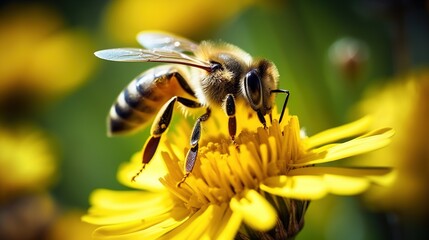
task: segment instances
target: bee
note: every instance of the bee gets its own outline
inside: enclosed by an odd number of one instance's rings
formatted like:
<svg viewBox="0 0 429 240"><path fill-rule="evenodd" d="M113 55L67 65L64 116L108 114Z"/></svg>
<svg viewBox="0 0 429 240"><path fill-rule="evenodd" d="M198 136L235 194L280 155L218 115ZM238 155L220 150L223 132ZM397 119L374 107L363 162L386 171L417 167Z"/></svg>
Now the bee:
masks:
<svg viewBox="0 0 429 240"><path fill-rule="evenodd" d="M102 59L123 62L154 62L167 63L148 70L138 76L121 92L116 101L111 107L108 119L108 135L115 135L132 132L143 127L154 117L150 132L150 136L144 146L142 161L143 166L132 179L134 181L153 157L159 144L161 137L168 127L171 121L175 104L179 104L187 108L205 108L205 113L196 119L190 138L190 148L186 156L185 169L185 174L178 186L183 183L192 171L197 157L202 124L210 118L211 108L222 108L228 119L228 129L231 139L234 145L237 126L236 111L236 102L243 102L250 110L255 112L264 128L268 128L265 117L268 113L272 122L271 112L274 104L274 93L282 93L286 95L279 121L281 122L287 103L290 94L288 90L278 89L279 77L277 68L271 61L264 59L256 59L238 47L231 44L219 41L204 41L196 43L183 37L163 32L140 32L137 37L137 41L145 48L122 48L108 49L95 52L96 56Z"/></svg>

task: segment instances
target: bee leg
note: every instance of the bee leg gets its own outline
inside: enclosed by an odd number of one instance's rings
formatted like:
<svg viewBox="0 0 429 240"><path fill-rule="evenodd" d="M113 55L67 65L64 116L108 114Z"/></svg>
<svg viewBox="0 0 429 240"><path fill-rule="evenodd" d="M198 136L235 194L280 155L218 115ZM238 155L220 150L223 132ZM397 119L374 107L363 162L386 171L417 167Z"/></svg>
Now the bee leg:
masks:
<svg viewBox="0 0 429 240"><path fill-rule="evenodd" d="M210 116L211 112L210 108L206 108L206 113L199 117L196 121L193 128L190 141L190 145L191 147L187 154L186 159L185 168L185 172L186 172L182 179L178 184L177 182L177 187L181 187L180 186L186 179L190 174L192 171L193 167L194 167L198 152L199 142L201 135L201 122L207 121Z"/></svg>
<svg viewBox="0 0 429 240"><path fill-rule="evenodd" d="M238 145L235 140L236 131L237 127L235 114L236 112L236 107L235 100L232 94L228 94L225 99L225 111L228 117L229 117L228 122L228 128L231 139L233 143L237 148L238 146Z"/></svg>
<svg viewBox="0 0 429 240"><path fill-rule="evenodd" d="M142 160L142 164L143 164L140 170L133 176L131 180L134 182L137 176L138 177L140 175L145 168L146 166L152 158L155 153L157 148L160 141L160 137L162 136L153 136L147 140L145 144L143 149L144 149Z"/></svg>
<svg viewBox="0 0 429 240"><path fill-rule="evenodd" d="M257 114L259 120L263 125L264 129L267 129L266 121L264 116L258 109Z"/></svg>
<svg viewBox="0 0 429 240"><path fill-rule="evenodd" d="M271 90L270 94L271 93L282 93L286 94L286 97L284 102L283 105L281 114L280 115L279 122L280 124L284 115L285 110L287 105L290 93L289 90L279 89L274 89L276 90Z"/></svg>
<svg viewBox="0 0 429 240"><path fill-rule="evenodd" d="M174 109L174 105L177 101L187 107L194 108L202 107L201 104L192 100L177 96L171 98L168 102L164 104L160 111L158 113L152 125L151 130L151 137L145 142L144 149L142 159L143 166L137 174L132 177L132 181L135 181L136 177L138 177L153 157L156 152L158 146L162 135L168 127L171 121Z"/></svg>

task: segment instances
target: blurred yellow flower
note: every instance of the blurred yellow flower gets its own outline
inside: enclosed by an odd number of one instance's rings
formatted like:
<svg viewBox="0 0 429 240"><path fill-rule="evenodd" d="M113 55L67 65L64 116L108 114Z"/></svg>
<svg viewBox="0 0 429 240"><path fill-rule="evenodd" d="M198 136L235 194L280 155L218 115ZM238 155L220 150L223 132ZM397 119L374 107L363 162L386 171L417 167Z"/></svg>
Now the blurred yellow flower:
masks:
<svg viewBox="0 0 429 240"><path fill-rule="evenodd" d="M217 0L198 1L194 0L175 1L163 0L152 1L144 0L121 0L119 1L112 1L106 10L104 22L106 31L112 35L117 40L130 44L134 44L135 40L135 34L143 30L148 30L155 29L169 32L173 32L183 36L196 37L208 32L247 8L255 4L259 0L241 0L237 1Z"/></svg>
<svg viewBox="0 0 429 240"><path fill-rule="evenodd" d="M394 211L409 217L424 216L429 216L429 190L428 186L429 178L429 150L428 145L429 127L428 123L429 115L429 70L426 69L401 77L381 88L379 87L372 89L358 107L359 114L372 114L377 121L373 121L373 127L388 126L395 128L397 135L389 147L370 154L364 159L356 159L356 161L364 161L369 165L381 164L394 166L397 170L397 177L390 188L374 188L365 195L368 201L374 206L384 210Z"/></svg>
<svg viewBox="0 0 429 240"><path fill-rule="evenodd" d="M78 87L86 80L93 69L95 62L91 49L91 42L87 34L80 30L74 29L64 29L61 18L54 12L44 7L35 5L25 6L20 5L7 8L0 12L0 102L4 105L11 104L33 104L32 100L47 99L62 95ZM22 103L18 101L27 101Z"/></svg>
<svg viewBox="0 0 429 240"><path fill-rule="evenodd" d="M57 167L56 159L50 139L41 130L28 126L20 126L10 130L0 126L0 200L4 200L19 195L31 192L47 190L55 179L55 175Z"/></svg>
<svg viewBox="0 0 429 240"><path fill-rule="evenodd" d="M97 239L105 238L114 239L235 239L258 239L270 237L277 239L293 238L303 227L304 216L310 200L322 198L327 194L351 195L363 192L373 183L380 183L391 170L384 168L349 168L319 165L378 149L388 144L393 133L392 129L382 128L368 132L369 118L365 118L349 124L320 133L312 137L302 136L297 116L286 115L280 124L275 120L266 130L261 125L256 114L249 114L245 107L237 107L237 116L239 126L237 139L238 149L232 144L228 133L227 118L221 110L214 110L209 121L204 122L204 133L201 140L197 163L189 177L178 188L177 183L181 181L184 174L183 167L191 127L185 121L175 126L177 133L161 144L160 150L134 183L130 180L141 167L141 151L133 156L130 162L123 165L117 174L120 183L139 190L121 191L102 189L94 191L90 199L92 206L82 220L100 226L92 235ZM349 139L341 143L336 143L341 139ZM278 118L278 114L274 114L274 118Z"/></svg>

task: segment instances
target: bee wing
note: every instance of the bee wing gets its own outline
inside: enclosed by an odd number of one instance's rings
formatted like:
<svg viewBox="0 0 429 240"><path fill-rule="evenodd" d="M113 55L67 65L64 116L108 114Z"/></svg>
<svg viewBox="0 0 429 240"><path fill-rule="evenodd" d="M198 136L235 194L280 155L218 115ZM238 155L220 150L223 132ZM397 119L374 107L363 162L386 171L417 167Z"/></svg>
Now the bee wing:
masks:
<svg viewBox="0 0 429 240"><path fill-rule="evenodd" d="M149 49L127 48L117 48L115 49L111 49L101 50L94 53L98 57L102 59L113 61L126 62L156 62L173 63L186 65L200 68L210 72L211 66L209 62L206 62L177 51L166 49Z"/></svg>
<svg viewBox="0 0 429 240"><path fill-rule="evenodd" d="M172 50L180 52L194 52L198 48L198 44L194 42L183 37L174 35L170 33L162 32L142 32L137 35L137 40L141 45L147 49L165 49Z"/></svg>

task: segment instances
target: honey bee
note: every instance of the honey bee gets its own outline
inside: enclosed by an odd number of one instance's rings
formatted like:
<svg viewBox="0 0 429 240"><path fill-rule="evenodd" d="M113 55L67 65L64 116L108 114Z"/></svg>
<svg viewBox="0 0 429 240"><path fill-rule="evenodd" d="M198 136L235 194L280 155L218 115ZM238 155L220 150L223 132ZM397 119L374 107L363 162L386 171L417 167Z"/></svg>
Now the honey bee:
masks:
<svg viewBox="0 0 429 240"><path fill-rule="evenodd" d="M210 118L211 108L222 108L228 119L228 128L232 143L236 144L235 140L237 121L235 115L237 101L243 102L249 109L257 114L259 120L263 126L267 127L265 117L268 113L272 122L271 112L274 104L274 93L282 93L286 95L279 121L281 122L289 96L289 90L278 89L278 82L279 76L277 68L272 62L265 59L255 59L250 55L236 46L223 42L203 41L199 44L185 38L168 33L160 32L141 32L137 37L137 41L146 49L134 48L124 48L108 49L95 52L96 56L102 59L123 62L159 62L168 64L158 66L144 72L135 78L120 94L111 108L108 119L108 131L110 135L117 135L123 133L128 133L143 127L155 116L150 132L152 136L145 142L142 159L143 168L132 178L133 182L153 157L159 144L162 135L168 127L173 115L174 106L177 102L187 108L205 108L206 112L197 118L190 137L190 148L186 157L185 174L179 185L184 182L193 169L197 156L202 123Z"/></svg>

